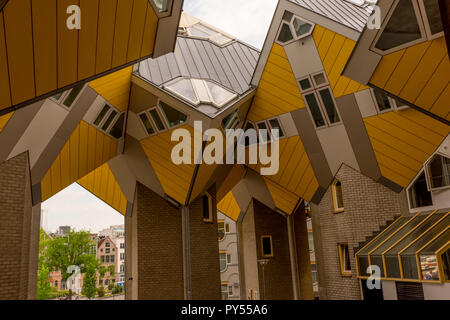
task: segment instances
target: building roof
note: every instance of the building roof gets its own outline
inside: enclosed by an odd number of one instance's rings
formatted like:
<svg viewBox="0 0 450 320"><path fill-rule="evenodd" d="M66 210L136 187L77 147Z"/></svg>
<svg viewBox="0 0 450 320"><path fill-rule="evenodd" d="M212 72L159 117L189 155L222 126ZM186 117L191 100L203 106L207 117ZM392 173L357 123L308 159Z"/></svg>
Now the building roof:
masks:
<svg viewBox="0 0 450 320"><path fill-rule="evenodd" d="M373 6L366 4L359 6L346 0L289 0L289 1L316 13L353 29L359 32L363 31L373 10Z"/></svg>
<svg viewBox="0 0 450 320"><path fill-rule="evenodd" d="M259 52L250 46L238 41L234 41L227 45L222 47L206 39L200 39L184 36L179 36L176 43L175 53L171 53L156 59L148 59L140 62L138 72L140 76L154 84L160 86L167 82L179 77L195 78L214 81L231 90L239 94L243 94L251 89L250 83L259 58Z"/></svg>

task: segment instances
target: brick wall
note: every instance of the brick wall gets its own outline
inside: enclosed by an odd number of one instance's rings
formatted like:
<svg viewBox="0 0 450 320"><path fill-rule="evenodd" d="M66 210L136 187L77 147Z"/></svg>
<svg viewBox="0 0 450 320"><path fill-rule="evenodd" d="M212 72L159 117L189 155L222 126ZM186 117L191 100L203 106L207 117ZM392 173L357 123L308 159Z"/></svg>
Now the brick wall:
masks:
<svg viewBox="0 0 450 320"><path fill-rule="evenodd" d="M311 265L308 238L308 233L306 219L306 214L303 202L298 209L294 214L292 218L293 220L297 258L298 271L300 284L300 300L313 300L314 296Z"/></svg>
<svg viewBox="0 0 450 320"><path fill-rule="evenodd" d="M213 216L214 218L212 223L205 223L203 220L203 207L202 198L200 197L191 204L189 208L190 222L189 221L190 232L191 268L192 290L192 300L221 300L219 254L217 216L215 213L217 213L215 199L213 202ZM214 187L208 191L212 197L215 198L215 189Z"/></svg>
<svg viewBox="0 0 450 320"><path fill-rule="evenodd" d="M273 258L269 258L270 262L264 267L265 289L266 287L265 299L270 300L292 300L293 296L289 248L289 242L287 230L287 223L286 218L256 200L252 200L252 204L254 208L255 235L257 251L257 259L263 259L261 248L261 236L268 235L272 235L273 247ZM259 286L262 299L264 295L264 285L261 268L259 265Z"/></svg>
<svg viewBox="0 0 450 320"><path fill-rule="evenodd" d="M29 295L29 285L28 281L30 272L37 272L37 270L30 270L30 239L32 216L32 207L28 153L23 153L5 162L0 164L0 244L0 299L27 299Z"/></svg>
<svg viewBox="0 0 450 320"><path fill-rule="evenodd" d="M138 285L138 299L143 300L149 299L153 300L168 299L179 300L184 299L182 228L181 212L148 188L138 183L137 188L136 202L133 214L136 219L136 233Z"/></svg>
<svg viewBox="0 0 450 320"><path fill-rule="evenodd" d="M368 236L385 224L395 216L400 214L400 195L347 166L343 165L335 177L342 182L343 197L345 212L334 214L331 186L326 192L319 205L312 205L312 216L316 255L319 277L320 299L361 299L361 293L359 281L356 277L356 268L353 249ZM338 243L348 243L351 259L352 276L341 276L338 249Z"/></svg>

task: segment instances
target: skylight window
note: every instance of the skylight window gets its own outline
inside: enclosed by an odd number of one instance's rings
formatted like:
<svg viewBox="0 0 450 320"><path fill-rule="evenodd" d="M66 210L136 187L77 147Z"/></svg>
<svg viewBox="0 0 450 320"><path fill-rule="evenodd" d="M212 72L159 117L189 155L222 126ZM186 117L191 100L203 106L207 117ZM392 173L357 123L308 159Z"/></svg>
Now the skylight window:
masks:
<svg viewBox="0 0 450 320"><path fill-rule="evenodd" d="M219 45L219 46L223 46L230 43L233 39L219 32L200 23L199 23L187 28L188 35L204 39L207 39Z"/></svg>
<svg viewBox="0 0 450 320"><path fill-rule="evenodd" d="M237 97L237 95L217 84L211 81L196 79L186 79L182 78L175 81L163 87L188 102L198 107L201 104L211 105L219 109L223 107L228 103Z"/></svg>

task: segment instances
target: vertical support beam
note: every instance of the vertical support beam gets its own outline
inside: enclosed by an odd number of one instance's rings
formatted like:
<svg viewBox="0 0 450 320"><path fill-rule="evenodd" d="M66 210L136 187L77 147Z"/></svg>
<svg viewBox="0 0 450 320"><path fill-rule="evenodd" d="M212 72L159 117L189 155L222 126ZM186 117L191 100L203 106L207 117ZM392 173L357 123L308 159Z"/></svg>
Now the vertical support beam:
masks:
<svg viewBox="0 0 450 320"><path fill-rule="evenodd" d="M286 217L287 221L287 226L289 245L289 251L291 266L292 283L293 291L293 300L300 300L300 287L299 274L297 256L297 252L293 222L293 218L291 214Z"/></svg>
<svg viewBox="0 0 450 320"><path fill-rule="evenodd" d="M185 206L181 209L182 215L182 228L183 250L183 260L184 282L184 296L185 300L192 300L192 290L191 267L191 261L190 238L190 226L189 222L190 218L189 211L189 207Z"/></svg>

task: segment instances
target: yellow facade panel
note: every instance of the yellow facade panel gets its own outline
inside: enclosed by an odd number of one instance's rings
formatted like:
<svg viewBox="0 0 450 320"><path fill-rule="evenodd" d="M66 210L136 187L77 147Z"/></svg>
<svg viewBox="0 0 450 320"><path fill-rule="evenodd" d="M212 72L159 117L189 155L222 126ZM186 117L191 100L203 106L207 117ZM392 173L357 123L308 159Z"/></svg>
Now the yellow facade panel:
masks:
<svg viewBox="0 0 450 320"><path fill-rule="evenodd" d="M135 60L139 58L141 52L143 37L147 8L151 9L147 0L133 0L134 2L133 6L131 23L130 32L130 37L128 45L128 50L127 57L128 61Z"/></svg>
<svg viewBox="0 0 450 320"><path fill-rule="evenodd" d="M106 71L111 69L113 48L114 42L114 35L115 21L116 12L117 0L99 0L99 17L98 28L97 43L96 66L96 73L98 74Z"/></svg>
<svg viewBox="0 0 450 320"><path fill-rule="evenodd" d="M11 105L11 98L9 80L9 72L7 62L7 54L5 38L3 12L0 12L0 83L3 83L0 87L0 110L10 105Z"/></svg>
<svg viewBox="0 0 450 320"><path fill-rule="evenodd" d="M299 197L285 189L279 185L273 182L266 177L264 179L267 187L271 195L276 207L280 209L284 212L288 214L292 214L299 200Z"/></svg>
<svg viewBox="0 0 450 320"><path fill-rule="evenodd" d="M372 76L370 82L376 86L382 88L384 88L392 73L403 56L406 50L401 50L385 56L381 60L376 70Z"/></svg>
<svg viewBox="0 0 450 320"><path fill-rule="evenodd" d="M150 3L148 3L146 18L145 23L143 39L141 51L141 56L147 56L152 54L156 38L156 33L158 22L158 18Z"/></svg>
<svg viewBox="0 0 450 320"><path fill-rule="evenodd" d="M55 13L56 9L56 0L32 0L33 29L35 73L36 83L36 95L41 95L54 90L57 86L57 33L56 28L57 22Z"/></svg>
<svg viewBox="0 0 450 320"><path fill-rule="evenodd" d="M1 116L0 117L0 132L3 131L4 127L5 127L12 116L13 116L14 112L11 112L5 115Z"/></svg>
<svg viewBox="0 0 450 320"><path fill-rule="evenodd" d="M222 200L218 202L217 207L218 210L227 216L235 221L238 219L241 211L237 202L231 190Z"/></svg>
<svg viewBox="0 0 450 320"><path fill-rule="evenodd" d="M115 178L108 164L106 163L104 164L87 175L78 180L77 183L100 199L119 212L124 215L126 214L126 208L127 200Z"/></svg>
<svg viewBox="0 0 450 320"><path fill-rule="evenodd" d="M7 55L7 61L9 65L9 78L12 100L12 104L17 104L35 97L34 63L33 52L32 18L31 13L31 2L28 0L14 0L7 3L3 10L6 43ZM2 81L0 87L4 86Z"/></svg>
<svg viewBox="0 0 450 320"><path fill-rule="evenodd" d="M449 83L436 102L434 104L430 111L434 114L435 114L443 118L448 120L449 119L450 109L450 85Z"/></svg>
<svg viewBox="0 0 450 320"><path fill-rule="evenodd" d="M96 74L96 58L97 36L98 20L99 0L80 0L80 7L82 14L82 27L79 31L79 45L78 68L78 78L79 80L88 78Z"/></svg>
<svg viewBox="0 0 450 320"><path fill-rule="evenodd" d="M58 55L58 89L75 83L78 79L78 38L79 30L69 30L67 27L67 22L68 16L66 10L71 5L79 5L79 0L58 0L57 11Z"/></svg>
<svg viewBox="0 0 450 320"><path fill-rule="evenodd" d="M132 10L133 6L133 1L127 0L118 0L117 3L116 26L114 37L114 42L112 62L112 68L125 64L127 61L127 53L129 40Z"/></svg>

